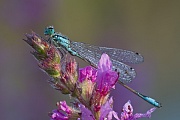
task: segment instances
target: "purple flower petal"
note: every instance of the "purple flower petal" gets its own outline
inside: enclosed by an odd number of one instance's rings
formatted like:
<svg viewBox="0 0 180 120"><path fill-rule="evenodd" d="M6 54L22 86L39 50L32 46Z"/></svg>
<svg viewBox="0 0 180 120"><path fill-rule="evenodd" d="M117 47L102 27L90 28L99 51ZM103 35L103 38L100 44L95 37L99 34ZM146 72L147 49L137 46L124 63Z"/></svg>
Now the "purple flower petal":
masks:
<svg viewBox="0 0 180 120"><path fill-rule="evenodd" d="M95 81L97 74L97 70L94 68L90 66L86 66L88 67L82 68L80 69L79 74L79 81L82 82L87 79L92 81L93 83Z"/></svg>
<svg viewBox="0 0 180 120"><path fill-rule="evenodd" d="M107 101L101 108L100 111L100 120L104 120L104 118L108 115L110 111L114 111L113 110L111 106L112 100Z"/></svg>
<svg viewBox="0 0 180 120"><path fill-rule="evenodd" d="M120 120L118 117L117 113L115 111L114 112L112 107L113 101L112 97L101 107L100 111L101 115L100 116L100 120L105 120L103 119L107 118L107 120L112 120L113 116L115 117L113 118L117 118L115 119Z"/></svg>
<svg viewBox="0 0 180 120"><path fill-rule="evenodd" d="M51 120L68 120L68 116L58 110L53 110L51 116Z"/></svg>
<svg viewBox="0 0 180 120"><path fill-rule="evenodd" d="M103 55L102 53L101 59L99 61L98 65L98 69L100 69L103 73L103 71L107 71L112 69L112 64L108 55L104 53Z"/></svg>
<svg viewBox="0 0 180 120"><path fill-rule="evenodd" d="M61 103L57 106L59 106L61 110L62 110L68 114L72 113L72 111L68 105L67 106L66 101L62 101L58 102Z"/></svg>
<svg viewBox="0 0 180 120"><path fill-rule="evenodd" d="M95 120L94 116L93 115L90 110L85 107L84 105L80 104L79 103L79 107L81 111L81 119L84 120Z"/></svg>
<svg viewBox="0 0 180 120"><path fill-rule="evenodd" d="M134 119L146 117L146 118L150 118L151 117L151 113L155 111L156 109L157 108L152 108L149 110L144 114L140 113L136 113L134 116Z"/></svg>
<svg viewBox="0 0 180 120"><path fill-rule="evenodd" d="M116 120L120 120L117 113L114 111L110 111L108 115L107 120L112 120L113 119L113 115Z"/></svg>
<svg viewBox="0 0 180 120"><path fill-rule="evenodd" d="M129 119L133 117L133 108L131 104L131 103L130 99L126 104L125 102L125 106L124 104L123 109L121 115L121 120L131 120Z"/></svg>
<svg viewBox="0 0 180 120"><path fill-rule="evenodd" d="M156 108L152 108L145 113L146 114L140 113L135 113L137 114L133 115L133 108L130 102L130 99L123 107L123 112L121 114L121 120L135 120L139 118L150 118L151 117L151 113L155 111Z"/></svg>
<svg viewBox="0 0 180 120"><path fill-rule="evenodd" d="M107 94L107 91L108 93L113 86L114 86L118 79L118 74L114 71L112 69L112 64L108 55L106 54L102 54L101 58L98 64L98 69L96 83L97 81L97 89L100 91L102 91Z"/></svg>

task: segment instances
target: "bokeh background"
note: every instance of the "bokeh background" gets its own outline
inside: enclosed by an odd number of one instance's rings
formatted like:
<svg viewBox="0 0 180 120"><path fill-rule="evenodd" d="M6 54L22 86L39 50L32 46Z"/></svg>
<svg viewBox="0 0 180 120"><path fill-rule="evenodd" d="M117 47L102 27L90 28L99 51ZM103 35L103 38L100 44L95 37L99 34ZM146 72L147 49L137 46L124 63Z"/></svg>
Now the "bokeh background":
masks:
<svg viewBox="0 0 180 120"><path fill-rule="evenodd" d="M114 1L104 0L99 1L93 0L89 1L79 0L0 0L0 61L0 120L49 120L47 113L56 108L56 102L62 100L69 100L69 95L64 95L50 87L46 81L50 78L37 67L37 62L29 52L33 50L21 39L25 38L24 34L28 33L32 30L44 37L43 31L46 26L53 25L57 31L61 32L73 40L101 46L113 47L136 51L142 54L145 59L144 63L136 65L131 65L137 70L137 77L128 85L139 91L156 99L162 103L163 107L155 111L152 115L152 120L175 120L179 119L180 97L179 90L180 92L180 75L179 71L180 65L180 7L180 1L174 0L169 1L161 0L112 0ZM135 113L145 112L152 107L152 106L142 100L124 88L120 85L117 85L115 90L113 90L112 95L115 101L114 106L115 110L120 114L122 108L125 102L131 100ZM81 63L79 67L83 67L88 64L77 58L75 59Z"/></svg>

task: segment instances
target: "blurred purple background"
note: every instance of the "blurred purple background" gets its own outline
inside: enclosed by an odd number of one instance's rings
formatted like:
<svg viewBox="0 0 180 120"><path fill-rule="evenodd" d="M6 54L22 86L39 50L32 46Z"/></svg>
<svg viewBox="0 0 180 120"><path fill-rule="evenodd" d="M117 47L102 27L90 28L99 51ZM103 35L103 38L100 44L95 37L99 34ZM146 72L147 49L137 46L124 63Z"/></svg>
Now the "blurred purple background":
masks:
<svg viewBox="0 0 180 120"><path fill-rule="evenodd" d="M0 0L0 25L1 25L0 40L0 120L49 120L47 113L56 108L56 102L62 100L69 100L68 95L64 95L50 87L46 81L50 78L38 68L36 61L30 53L33 50L21 39L25 38L24 34L33 31L43 36L43 31L46 26L53 25L57 31L61 32L66 35L71 39L75 41L79 41L96 45L119 48L136 51L142 54L145 59L144 63L136 65L131 65L137 70L137 77L128 85L135 89L160 101L163 105L162 109L157 109L152 115L152 120L177 120L178 118L180 103L179 89L180 79L179 73L180 63L179 65L180 57L180 23L180 1L167 1L165 2L161 0L151 1L111 1L106 0L100 1L90 0L92 1L56 0L30 0L14 0L12 1ZM120 113L125 102L131 100L135 113L144 112L153 107L122 87L121 85L117 85L112 94L115 102L114 105L115 110ZM79 66L83 67L88 64L84 62ZM77 61L82 63L80 59L76 58Z"/></svg>

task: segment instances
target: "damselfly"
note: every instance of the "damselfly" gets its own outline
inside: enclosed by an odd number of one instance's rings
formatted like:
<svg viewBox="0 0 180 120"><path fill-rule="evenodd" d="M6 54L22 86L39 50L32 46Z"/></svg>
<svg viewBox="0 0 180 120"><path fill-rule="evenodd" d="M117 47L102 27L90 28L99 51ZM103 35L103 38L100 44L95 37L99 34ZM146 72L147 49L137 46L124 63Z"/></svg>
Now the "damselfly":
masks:
<svg viewBox="0 0 180 120"><path fill-rule="evenodd" d="M138 53L131 51L120 49L104 47L101 47L83 43L79 42L75 42L70 40L69 38L65 36L60 33L55 32L54 27L52 26L48 26L50 27L45 28L44 34L50 37L49 39L49 43L50 42L56 46L58 48L60 48L61 52L63 51L64 53L69 52L71 55L76 56L90 63L92 66L97 67L98 62L102 54L104 53L108 54L111 59L113 65L113 69L120 73L119 81L118 82L126 88L146 101L151 104L158 108L161 107L161 104L153 99L149 97L145 96L129 87L126 85L124 84L130 82L131 80L135 78L136 74L135 70L131 67L123 63L130 63L135 64L143 62L143 56L142 56Z"/></svg>

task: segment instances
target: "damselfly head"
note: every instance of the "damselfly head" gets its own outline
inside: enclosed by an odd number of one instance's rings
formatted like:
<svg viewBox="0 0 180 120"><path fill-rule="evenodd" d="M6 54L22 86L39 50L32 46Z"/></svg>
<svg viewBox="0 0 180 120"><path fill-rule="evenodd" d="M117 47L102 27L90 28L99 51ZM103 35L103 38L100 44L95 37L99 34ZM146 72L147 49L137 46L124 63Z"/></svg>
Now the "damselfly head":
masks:
<svg viewBox="0 0 180 120"><path fill-rule="evenodd" d="M45 28L44 33L44 35L51 36L55 33L54 27L52 26L48 26L50 27Z"/></svg>

